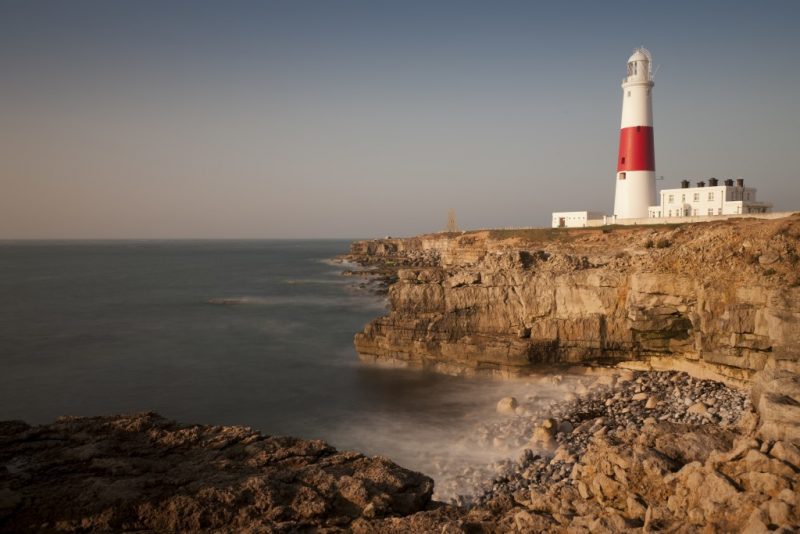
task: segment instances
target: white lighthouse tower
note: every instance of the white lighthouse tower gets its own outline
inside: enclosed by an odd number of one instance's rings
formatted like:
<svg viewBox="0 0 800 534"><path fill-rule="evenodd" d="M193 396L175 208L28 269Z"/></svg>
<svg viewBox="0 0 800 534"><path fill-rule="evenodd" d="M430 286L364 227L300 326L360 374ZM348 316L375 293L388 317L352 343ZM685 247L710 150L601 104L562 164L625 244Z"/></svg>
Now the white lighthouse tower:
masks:
<svg viewBox="0 0 800 534"><path fill-rule="evenodd" d="M614 216L618 218L648 218L648 207L654 204L656 199L654 143L651 92L654 85L652 69L652 56L646 48L637 48L628 60L627 67L627 75L622 81L623 99L619 151L617 165Z"/></svg>

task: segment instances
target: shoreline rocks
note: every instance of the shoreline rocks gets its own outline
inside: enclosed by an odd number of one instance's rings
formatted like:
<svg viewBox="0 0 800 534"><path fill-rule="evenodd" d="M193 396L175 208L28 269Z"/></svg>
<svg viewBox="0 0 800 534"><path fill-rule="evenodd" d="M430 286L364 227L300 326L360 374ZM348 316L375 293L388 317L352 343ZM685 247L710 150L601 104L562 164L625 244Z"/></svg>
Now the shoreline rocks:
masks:
<svg viewBox="0 0 800 534"><path fill-rule="evenodd" d="M596 439L614 439L631 431L658 428L660 436L656 441L655 450L685 463L706 457L713 449L725 449L731 446L732 436L740 432L737 425L747 420L746 414L750 414L751 406L746 393L728 388L721 383L695 379L683 373L667 372L641 373L630 381L610 380L606 377L596 380L589 392L574 399L562 401L541 407L530 416L536 423L530 442L530 450L522 453L521 460L506 473L502 484L495 484L492 490L477 500L484 501L496 495L498 491L511 492L535 486L546 488L570 476L579 458L583 458L590 443ZM697 404L715 406L713 412L695 413L685 409L687 400ZM648 409L647 404L653 398L663 399Z"/></svg>
<svg viewBox="0 0 800 534"><path fill-rule="evenodd" d="M290 532L319 530L340 531L361 519L369 520L389 516L405 516L429 508L434 482L427 476L402 468L384 458L338 451L321 441L265 436L245 427L226 427L178 424L151 413L105 417L62 418L51 424L33 427L17 421L0 422L0 532L47 531L231 531Z"/></svg>
<svg viewBox="0 0 800 534"><path fill-rule="evenodd" d="M221 532L340 532L373 533L416 532L548 532L703 531L792 532L800 522L800 447L786 440L763 440L756 435L757 419L746 392L676 372L635 372L623 370L605 375L561 375L562 400L544 400L536 396L538 383L528 385L531 395L515 398L517 406L485 427L484 443L499 442L510 457L453 481L475 491L448 504L432 501L433 481L427 476L399 467L387 459L336 450L320 441L264 436L248 428L181 425L151 413L109 417L65 418L35 428L20 422L0 422L0 532L99 530L213 530ZM689 412L688 406L705 405L706 412ZM552 387L550 376L540 378Z"/></svg>

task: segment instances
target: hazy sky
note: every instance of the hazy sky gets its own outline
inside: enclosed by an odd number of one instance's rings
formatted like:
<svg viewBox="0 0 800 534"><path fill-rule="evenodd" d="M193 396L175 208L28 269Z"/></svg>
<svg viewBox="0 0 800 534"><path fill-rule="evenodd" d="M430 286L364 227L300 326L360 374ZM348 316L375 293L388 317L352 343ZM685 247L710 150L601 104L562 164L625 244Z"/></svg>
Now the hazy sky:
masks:
<svg viewBox="0 0 800 534"><path fill-rule="evenodd" d="M653 95L657 174L665 176L659 187L676 187L681 178L742 177L779 210L800 209L800 2L503 2L287 0L283 2L71 1L0 0L0 238L345 237L413 234L442 229L452 206L462 228L548 225L552 210L585 209L611 211L625 60L637 45L649 47L659 68Z"/></svg>

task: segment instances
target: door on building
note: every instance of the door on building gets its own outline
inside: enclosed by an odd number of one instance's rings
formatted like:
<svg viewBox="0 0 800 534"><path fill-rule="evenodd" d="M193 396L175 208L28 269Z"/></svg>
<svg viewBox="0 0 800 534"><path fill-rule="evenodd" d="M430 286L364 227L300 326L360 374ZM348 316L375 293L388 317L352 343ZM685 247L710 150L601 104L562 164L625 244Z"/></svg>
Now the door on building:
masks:
<svg viewBox="0 0 800 534"><path fill-rule="evenodd" d="M566 226L566 222L565 217L560 217L558 226L559 228L563 228Z"/></svg>

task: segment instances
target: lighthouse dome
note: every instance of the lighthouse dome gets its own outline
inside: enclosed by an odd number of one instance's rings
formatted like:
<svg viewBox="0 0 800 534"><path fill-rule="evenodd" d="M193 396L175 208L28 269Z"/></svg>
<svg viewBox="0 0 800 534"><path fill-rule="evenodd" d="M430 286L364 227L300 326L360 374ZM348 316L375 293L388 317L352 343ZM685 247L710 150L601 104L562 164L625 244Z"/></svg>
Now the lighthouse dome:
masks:
<svg viewBox="0 0 800 534"><path fill-rule="evenodd" d="M628 60L628 64L629 63L637 61L652 61L649 53L646 49L642 48L637 48Z"/></svg>

